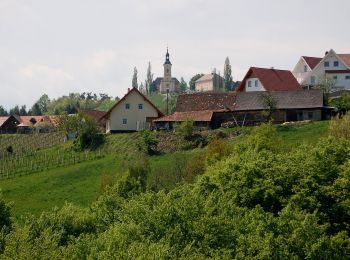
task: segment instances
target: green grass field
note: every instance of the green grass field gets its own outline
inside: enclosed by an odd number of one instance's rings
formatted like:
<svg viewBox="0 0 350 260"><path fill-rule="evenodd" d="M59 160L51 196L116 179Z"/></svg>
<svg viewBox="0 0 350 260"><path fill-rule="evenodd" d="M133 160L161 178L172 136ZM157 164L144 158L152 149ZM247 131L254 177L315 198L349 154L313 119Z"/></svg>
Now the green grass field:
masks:
<svg viewBox="0 0 350 260"><path fill-rule="evenodd" d="M0 188L6 200L14 202L13 211L13 215L17 217L27 213L38 215L44 210L48 210L56 206L60 207L66 202L71 202L85 207L95 200L104 175L114 176L115 180L125 172L124 165L125 157L132 155L137 148L136 146L139 136L138 132L129 134L117 134L107 136L107 142L102 149L105 153L105 157L89 161L84 161L76 164L43 171L13 178L0 180ZM203 149L193 149L195 150L172 153L149 157L151 172L149 176L149 182L155 181L155 178L163 178L163 187L170 190L175 184L175 178L171 175L175 173L177 167L184 165L184 161L190 160L192 156L203 151ZM313 144L321 137L327 134L329 122L323 121L301 126L289 126L287 127L277 126L278 132L282 139L286 149L290 149L304 143ZM66 147L67 143L61 146ZM245 131L249 133L249 128Z"/></svg>

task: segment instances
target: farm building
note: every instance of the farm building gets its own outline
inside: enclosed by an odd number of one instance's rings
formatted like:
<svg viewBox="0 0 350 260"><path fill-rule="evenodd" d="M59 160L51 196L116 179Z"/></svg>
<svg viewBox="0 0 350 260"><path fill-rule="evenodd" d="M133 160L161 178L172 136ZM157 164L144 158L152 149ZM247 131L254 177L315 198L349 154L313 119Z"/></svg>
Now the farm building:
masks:
<svg viewBox="0 0 350 260"><path fill-rule="evenodd" d="M44 123L46 123L53 126L54 128L57 124L57 116L50 116L46 115L42 116L23 116L11 115L4 117L0 117L0 133L26 133L30 131L31 131L30 128L39 126L39 124Z"/></svg>
<svg viewBox="0 0 350 260"><path fill-rule="evenodd" d="M128 93L113 106L103 117L106 121L106 133L123 132L127 132L136 131L144 129L150 129L152 124L152 120L156 119L163 115L161 111L145 96L141 92L135 88L132 88Z"/></svg>
<svg viewBox="0 0 350 260"><path fill-rule="evenodd" d="M255 125L260 123L266 121L266 111L269 110L265 103L266 98L274 102L275 109L272 112L273 123L281 123L290 121L317 120L326 119L330 117L330 112L323 104L323 92L320 90L312 90L308 91L300 90L292 91L262 91L222 93L197 93L180 95L177 102L176 111L174 114L153 120L157 128L166 128L171 127L173 123L189 120L193 120L198 127L218 128L224 123L230 122L236 125Z"/></svg>

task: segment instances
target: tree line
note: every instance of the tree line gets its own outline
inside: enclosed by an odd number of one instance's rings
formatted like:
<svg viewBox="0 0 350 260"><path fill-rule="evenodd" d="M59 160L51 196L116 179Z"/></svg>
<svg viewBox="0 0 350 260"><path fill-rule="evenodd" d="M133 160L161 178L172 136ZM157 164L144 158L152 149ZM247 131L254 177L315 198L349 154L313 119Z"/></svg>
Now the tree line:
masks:
<svg viewBox="0 0 350 260"><path fill-rule="evenodd" d="M0 105L0 116L16 115L25 116L29 115L32 116L44 115L48 114L49 115L72 114L77 113L78 109L94 109L102 111L106 111L115 104L115 102L119 100L119 97L114 98L105 93L101 93L97 94L92 92L85 92L81 93L71 93L67 95L62 96L55 99L50 99L48 95L44 94L33 104L31 108L27 109L26 105L19 106L17 105L7 111L3 106Z"/></svg>

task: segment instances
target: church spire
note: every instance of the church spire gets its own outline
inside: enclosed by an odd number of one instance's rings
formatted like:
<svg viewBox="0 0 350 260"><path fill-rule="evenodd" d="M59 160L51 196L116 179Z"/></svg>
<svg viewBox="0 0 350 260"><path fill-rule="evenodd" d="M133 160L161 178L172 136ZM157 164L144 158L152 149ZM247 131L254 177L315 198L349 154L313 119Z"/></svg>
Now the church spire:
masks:
<svg viewBox="0 0 350 260"><path fill-rule="evenodd" d="M167 48L166 57L164 65L165 64L171 64L170 60L170 56L168 50L168 46Z"/></svg>

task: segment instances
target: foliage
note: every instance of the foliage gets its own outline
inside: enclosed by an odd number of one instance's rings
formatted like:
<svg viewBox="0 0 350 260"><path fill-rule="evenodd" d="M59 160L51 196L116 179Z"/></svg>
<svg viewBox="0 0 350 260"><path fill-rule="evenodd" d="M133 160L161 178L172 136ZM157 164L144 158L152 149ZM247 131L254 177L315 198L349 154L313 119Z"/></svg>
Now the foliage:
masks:
<svg viewBox="0 0 350 260"><path fill-rule="evenodd" d="M4 199L2 194L0 192L0 231L4 229L10 229L12 225L11 214L11 204L7 203ZM1 251L1 247L0 245L0 249Z"/></svg>
<svg viewBox="0 0 350 260"><path fill-rule="evenodd" d="M195 81L202 77L204 74L197 74L195 75L191 78L189 82L189 86L190 90L195 90Z"/></svg>
<svg viewBox="0 0 350 260"><path fill-rule="evenodd" d="M229 156L232 152L232 148L228 142L224 140L220 139L215 139L210 142L209 143L207 147L206 160L208 165L211 165L225 157Z"/></svg>
<svg viewBox="0 0 350 260"><path fill-rule="evenodd" d="M273 123L266 123L254 128L251 133L246 139L244 143L242 143L238 149L259 151L266 150L275 151L279 149L281 140L280 139L277 132L276 128L271 124Z"/></svg>
<svg viewBox="0 0 350 260"><path fill-rule="evenodd" d="M153 74L151 70L151 64L149 61L148 65L147 72L146 84L145 83L146 93L148 94L154 91L153 87L152 89L153 79Z"/></svg>
<svg viewBox="0 0 350 260"><path fill-rule="evenodd" d="M138 81L137 74L138 74L137 69L135 66L134 68L132 80L132 87L138 89L138 83L137 79Z"/></svg>
<svg viewBox="0 0 350 260"><path fill-rule="evenodd" d="M342 119L337 118L333 118L330 123L330 129L329 133L331 137L332 136L336 138L345 138L350 140L350 114L346 114Z"/></svg>
<svg viewBox="0 0 350 260"><path fill-rule="evenodd" d="M180 93L185 93L188 88L187 84L183 77L181 77L179 87Z"/></svg>
<svg viewBox="0 0 350 260"><path fill-rule="evenodd" d="M194 135L196 131L196 128L193 120L188 120L183 122L175 124L174 127L175 134L181 138L185 140L190 140Z"/></svg>
<svg viewBox="0 0 350 260"><path fill-rule="evenodd" d="M272 116L275 111L276 111L277 107L277 100L268 92L269 93L264 93L261 95L262 103L263 106L265 110L264 110L263 114L266 118L267 121L269 121L273 120Z"/></svg>
<svg viewBox="0 0 350 260"><path fill-rule="evenodd" d="M157 146L159 141L158 140L155 133L151 131L145 130L144 130L140 132L141 136L140 142L138 144L138 149L148 154L149 155L153 155L157 153Z"/></svg>
<svg viewBox="0 0 350 260"><path fill-rule="evenodd" d="M226 91L232 91L233 89L232 71L232 70L229 59L230 58L226 57L224 65L224 76L223 74L224 80L224 87Z"/></svg>
<svg viewBox="0 0 350 260"><path fill-rule="evenodd" d="M350 96L349 94L344 92L344 94L343 92L339 98L334 98L329 101L330 105L336 107L338 110L338 114L339 112L340 116L345 114L346 112L350 110Z"/></svg>
<svg viewBox="0 0 350 260"><path fill-rule="evenodd" d="M327 105L329 104L329 94L335 90L336 80L332 77L329 76L325 74L325 75L319 78L318 77L317 84L315 87L316 89L320 89L323 91L324 95L324 104Z"/></svg>
<svg viewBox="0 0 350 260"><path fill-rule="evenodd" d="M8 113L4 107L0 105L0 116L8 116Z"/></svg>

